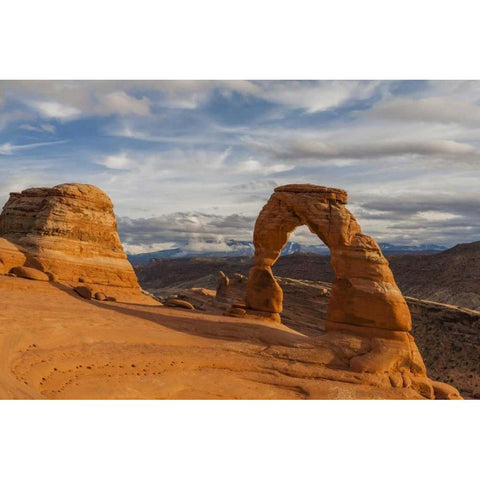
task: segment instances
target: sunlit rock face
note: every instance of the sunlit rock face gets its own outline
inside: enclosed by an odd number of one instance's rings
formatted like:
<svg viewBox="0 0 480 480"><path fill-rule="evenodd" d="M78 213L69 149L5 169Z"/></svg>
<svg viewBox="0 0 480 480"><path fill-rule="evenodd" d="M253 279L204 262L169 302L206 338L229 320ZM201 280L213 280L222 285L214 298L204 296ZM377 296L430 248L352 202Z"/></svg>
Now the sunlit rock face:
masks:
<svg viewBox="0 0 480 480"><path fill-rule="evenodd" d="M0 216L0 260L4 265L4 270L21 265L27 265L52 274L58 280L73 283L88 283L130 293L141 292L136 276L130 264L127 260L117 232L117 226L112 203L109 197L98 187L82 184L63 184L50 188L31 188L18 193L12 193Z"/></svg>
<svg viewBox="0 0 480 480"><path fill-rule="evenodd" d="M261 211L256 222L253 239L255 248L254 265L250 271L246 295L246 311L251 315L257 314L279 322L282 309L283 293L272 272L272 267L279 257L291 234L298 226L305 225L329 247L331 254L331 265L335 274L327 313L326 334L322 341L331 345L351 371L387 375L393 387L412 387L427 398L449 396L442 389L428 378L423 360L411 334L411 317L406 301L396 284L388 263L376 241L370 236L363 234L358 222L345 206L347 202L347 191L308 184L279 186L275 191Z"/></svg>
<svg viewBox="0 0 480 480"><path fill-rule="evenodd" d="M369 236L362 233L360 226L353 215L346 209L347 193L343 190L310 185L288 185L277 188L261 212L256 222L254 234L255 253L254 266L250 274L251 279L247 295L247 303L250 308L275 313L282 312L282 297L281 290L273 277L271 267L279 257L292 231L300 225L305 225L325 243L331 251L332 265L335 275L328 315L329 322L381 328L400 331L409 331L411 327L410 313L406 303L394 280L392 272L376 241Z"/></svg>

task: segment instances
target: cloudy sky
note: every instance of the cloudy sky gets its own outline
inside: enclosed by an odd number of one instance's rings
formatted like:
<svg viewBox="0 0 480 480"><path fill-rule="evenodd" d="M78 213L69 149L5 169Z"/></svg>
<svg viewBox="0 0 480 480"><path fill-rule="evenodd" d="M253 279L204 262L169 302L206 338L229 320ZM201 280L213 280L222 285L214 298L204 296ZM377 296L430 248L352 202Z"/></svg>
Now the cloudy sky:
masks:
<svg viewBox="0 0 480 480"><path fill-rule="evenodd" d="M33 186L51 186L66 182L91 183L103 188L114 201L121 238L130 253L182 246L198 249L224 249L225 239L250 240L255 218L275 186L288 183L311 183L342 188L349 192L349 206L366 232L380 241L404 245L434 243L446 246L480 240L480 82L464 81L83 81L0 81L0 203L7 201L8 193ZM305 229L298 229L293 239L309 245L319 242Z"/></svg>

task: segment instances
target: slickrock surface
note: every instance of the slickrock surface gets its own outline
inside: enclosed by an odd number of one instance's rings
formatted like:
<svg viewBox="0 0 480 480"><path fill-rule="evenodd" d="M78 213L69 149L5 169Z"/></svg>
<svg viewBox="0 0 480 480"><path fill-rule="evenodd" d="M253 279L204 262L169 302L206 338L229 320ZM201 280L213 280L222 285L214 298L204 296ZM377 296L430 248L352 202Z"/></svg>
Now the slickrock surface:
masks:
<svg viewBox="0 0 480 480"><path fill-rule="evenodd" d="M449 383L456 386L464 398L480 398L480 311L469 310L455 306L406 297L412 317L412 332L427 369L428 375L431 379ZM191 259L190 271L175 268L177 264L183 265L184 259L162 261L163 271L168 279L175 275L175 283L168 287L162 286L158 287L153 279L142 285L159 296L178 295L193 304L197 310L218 315L223 313L228 305L245 296L245 283L243 293L236 289L232 294L227 291L222 301L215 300L215 290L217 283L217 276L203 269L204 259ZM290 328L309 336L324 334L331 283L275 276L277 281L282 289L284 297L282 315L282 323ZM210 259L216 261L208 266L222 268L228 271L231 279L235 270L245 267L235 259L226 267L223 259ZM317 255L311 256L303 254L281 257L279 261L299 259L306 266L305 258L324 258ZM295 263L282 265L280 271L296 273ZM310 262L322 269L323 264ZM275 274L279 269L276 263L274 268ZM160 277L158 281L163 285L163 281Z"/></svg>
<svg viewBox="0 0 480 480"><path fill-rule="evenodd" d="M282 311L283 293L274 276L271 267L278 259L291 234L298 226L305 225L329 247L334 275L330 300L328 304L325 341L334 341L341 355L347 357L350 371L378 374L389 374L393 386L410 384L423 396L434 398L437 387L427 376L425 365L412 336L408 332L412 329L410 313L406 302L396 284L389 266L376 241L363 233L354 216L346 209L347 193L343 190L306 184L278 186L257 218L253 239L255 248L254 267L250 270L246 293L246 312L251 315L269 315L271 319L278 322Z"/></svg>
<svg viewBox="0 0 480 480"><path fill-rule="evenodd" d="M76 184L63 184L52 188L31 188L18 193L12 193L0 216L0 262L5 270L20 266L32 267L51 274L55 280L74 286L81 282L91 286L94 291L100 291L126 299L136 297L142 297L135 273L127 259L117 233L116 221L111 200L102 190L92 185Z"/></svg>
<svg viewBox="0 0 480 480"><path fill-rule="evenodd" d="M371 339L336 333L332 336L305 336L283 325L248 319L231 318L193 311L156 306L84 300L71 290L57 284L0 276L0 296L2 303L0 314L0 398L48 398L52 399L137 398L153 399L210 398L299 399L308 398L418 399L425 398L406 376L352 371L349 366L352 356L370 349ZM442 385L437 391L437 396L449 388Z"/></svg>
<svg viewBox="0 0 480 480"><path fill-rule="evenodd" d="M430 378L455 385L465 398L480 398L480 312L461 308L457 306L406 297L411 312L414 338L424 360ZM323 289L330 289L332 276L328 257L304 252L280 257L273 269L284 296L282 316L282 324L308 335L317 335L325 333L325 323L329 297L321 295ZM242 258L212 258L164 259L136 268L141 285L160 296L180 294L202 311L222 314L225 303L213 302L218 273L221 269L232 279L235 272L248 273L248 265L252 259ZM211 291L210 299L198 293L207 289ZM408 255L411 265L418 260L418 256ZM392 269L398 284L397 273L394 262ZM239 298L238 291L231 300L230 304ZM429 280L424 277L425 287Z"/></svg>

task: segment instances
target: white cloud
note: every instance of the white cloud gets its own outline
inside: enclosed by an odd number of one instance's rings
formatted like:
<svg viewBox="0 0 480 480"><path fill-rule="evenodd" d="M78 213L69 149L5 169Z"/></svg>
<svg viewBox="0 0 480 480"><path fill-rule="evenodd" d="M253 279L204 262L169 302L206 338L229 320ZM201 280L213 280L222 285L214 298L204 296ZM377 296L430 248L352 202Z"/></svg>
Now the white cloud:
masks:
<svg viewBox="0 0 480 480"><path fill-rule="evenodd" d="M470 144L447 140L428 139L416 141L392 140L377 141L351 144L343 143L324 142L309 138L293 139L295 137L274 143L255 140L247 140L248 144L260 151L268 154L274 158L297 162L303 160L320 160L325 161L339 159L343 159L347 162L340 162L339 167L351 164L348 160L357 159L374 159L405 156L445 158L453 158L457 157L478 160L480 156L476 148Z"/></svg>
<svg viewBox="0 0 480 480"><path fill-rule="evenodd" d="M101 114L137 115L144 116L150 114L150 107L151 103L149 99L145 97L138 99L129 95L123 91L116 91L100 96L99 104L97 105L95 110Z"/></svg>
<svg viewBox="0 0 480 480"><path fill-rule="evenodd" d="M6 127L10 124L15 122L20 121L30 120L32 116L31 114L23 111L15 110L10 111L4 111L0 112L0 131Z"/></svg>
<svg viewBox="0 0 480 480"><path fill-rule="evenodd" d="M49 118L53 118L61 120L70 120L78 117L81 115L81 111L78 109L69 105L63 104L53 101L33 101L29 104L39 112L42 117Z"/></svg>
<svg viewBox="0 0 480 480"><path fill-rule="evenodd" d="M234 92L242 94L255 95L261 94L262 88L252 82L239 80L213 81L199 81L195 80L177 81L168 81L147 82L146 85L154 90L161 92L163 96L160 101L160 105L170 108L191 109L195 109L208 101L214 91L218 90L223 96L228 97Z"/></svg>
<svg viewBox="0 0 480 480"><path fill-rule="evenodd" d="M164 94L163 105L173 108L193 109L206 102L216 88L224 97L230 97L235 92L244 95L248 95L291 108L303 109L310 113L326 110L352 100L364 99L370 97L381 84L380 82L340 81L323 81L319 82L301 81L271 81L265 82L243 81L230 81L165 81L154 84L156 88Z"/></svg>
<svg viewBox="0 0 480 480"><path fill-rule="evenodd" d="M104 166L109 169L120 170L129 170L133 168L136 163L130 159L125 153L122 153L118 155L109 155L95 162L100 165Z"/></svg>
<svg viewBox="0 0 480 480"><path fill-rule="evenodd" d="M57 144L62 144L67 142L63 140L62 141L46 142L41 142L29 144L17 145L7 142L3 144L0 144L0 155L10 155L20 150L24 150L33 149L38 147L49 146Z"/></svg>
<svg viewBox="0 0 480 480"><path fill-rule="evenodd" d="M387 102L379 104L363 115L405 122L411 121L415 122L454 123L470 126L480 126L480 106L472 102L460 101L451 98L443 97L431 97L418 99L406 98L395 98Z"/></svg>
<svg viewBox="0 0 480 480"><path fill-rule="evenodd" d="M112 197L117 213L134 218L192 211L228 216L233 213L255 217L277 184L308 182L346 188L354 212L364 196L378 195L381 205L392 197L397 210L411 198L418 204L421 193L431 197L447 192L454 198L478 194L478 173L480 165L480 82L439 82L404 85L391 82L318 82L204 81L87 82L60 81L56 82L0 82L0 94L6 101L0 115L0 127L14 123L22 130L1 132L0 154L11 155L42 144L18 145L17 136L23 132L53 133L54 123L44 118L55 118L64 122L84 116L97 116L81 133L81 143L71 129L57 127L56 135L71 140L76 148L33 151L13 158L5 156L0 162L0 182L20 184L35 171L35 185L50 185L69 180L97 184ZM359 209L359 219L366 232L380 238L445 239L437 224L449 221L452 236L460 218L445 217L459 212L430 211L435 207L424 206L425 213L415 211L411 223L423 229L406 225L404 233L395 227L397 217L405 222L408 218L377 210L371 205ZM176 220L168 219L158 227L183 231L201 225L205 220L183 215ZM233 229L225 238L251 235L251 226ZM210 237L219 232L217 225L195 231ZM169 241L146 237L141 240L149 245L167 245ZM129 245L135 245L137 230L132 230ZM33 110L25 106L32 102L43 102ZM329 115L312 115L329 110Z"/></svg>
<svg viewBox="0 0 480 480"><path fill-rule="evenodd" d="M150 180L172 176L177 178L188 177L196 173L216 172L221 169L227 169L226 161L231 153L230 147L221 152L197 149L189 149L183 150L179 148L175 148L158 153L141 153L132 151L109 155L95 161L96 164L102 165L110 169L114 169L134 171L137 178L142 178Z"/></svg>
<svg viewBox="0 0 480 480"><path fill-rule="evenodd" d="M294 82L268 82L262 83L262 88L255 94L260 98L292 108L300 108L305 110L309 113L328 110L353 100L360 100L370 97L379 86L381 82L338 81L307 82L302 81Z"/></svg>
<svg viewBox="0 0 480 480"><path fill-rule="evenodd" d="M127 246L129 251L140 251L153 251L159 247L164 248L182 247L188 250L203 251L225 251L231 248L226 244L226 240L233 239L251 240L254 217L239 215L226 215L226 216L196 212L174 212L174 213L147 218L138 218L118 217L118 223L119 233L123 243Z"/></svg>
<svg viewBox="0 0 480 480"><path fill-rule="evenodd" d="M0 84L2 91L11 98L16 99L33 109L44 118L53 118L63 121L73 120L83 115L96 115L101 116L115 114L123 116L143 116L149 114L151 103L149 98L145 96L138 98L127 90L133 90L142 83L140 82L104 81L5 81Z"/></svg>
<svg viewBox="0 0 480 480"><path fill-rule="evenodd" d="M9 143L8 142L1 145L0 146L0 155L7 155L11 154L13 150L13 146Z"/></svg>
<svg viewBox="0 0 480 480"><path fill-rule="evenodd" d="M20 128L28 131L41 132L54 133L56 129L54 125L46 123L42 124L38 126L27 124L20 125Z"/></svg>
<svg viewBox="0 0 480 480"><path fill-rule="evenodd" d="M207 102L215 91L229 99L234 93L257 98L291 109L301 109L310 113L326 110L356 100L368 98L375 92L386 87L380 82L340 81L323 81L319 82L301 81L279 81L265 82L241 80L227 81L11 81L3 82L1 87L4 91L26 103L32 105L45 117L66 120L73 119L80 115L107 115L111 114L126 115L148 115L152 105L176 109L195 109ZM135 97L131 91L149 92L150 96Z"/></svg>
<svg viewBox="0 0 480 480"><path fill-rule="evenodd" d="M254 159L248 159L238 164L236 171L240 173L256 173L266 175L266 174L277 173L283 172L291 170L296 167L293 165L279 164L267 165L263 164L259 161Z"/></svg>
<svg viewBox="0 0 480 480"><path fill-rule="evenodd" d="M462 218L462 216L454 213L428 210L424 211L418 212L418 216L427 221L439 221L450 220L456 218Z"/></svg>

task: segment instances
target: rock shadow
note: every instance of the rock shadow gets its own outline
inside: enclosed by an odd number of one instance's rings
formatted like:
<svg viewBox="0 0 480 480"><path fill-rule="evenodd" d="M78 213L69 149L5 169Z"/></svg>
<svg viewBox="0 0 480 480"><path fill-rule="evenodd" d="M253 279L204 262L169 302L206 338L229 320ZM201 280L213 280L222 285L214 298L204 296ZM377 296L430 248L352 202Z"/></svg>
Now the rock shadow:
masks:
<svg viewBox="0 0 480 480"><path fill-rule="evenodd" d="M177 310L166 307L118 302L106 302L83 299L70 288L58 283L51 282L51 285L68 294L78 301L85 302L96 307L116 312L139 319L148 321L176 331L206 338L224 340L254 344L254 345L295 347L301 345L314 347L315 340L300 333L294 333L282 330L266 324L248 323L240 320L236 322L232 316L230 321L212 320L200 317L205 314L199 312L191 313L196 317L187 317L181 316L173 318L161 313L164 308L170 311ZM139 306L150 309L152 311L138 310L131 308L135 306Z"/></svg>

